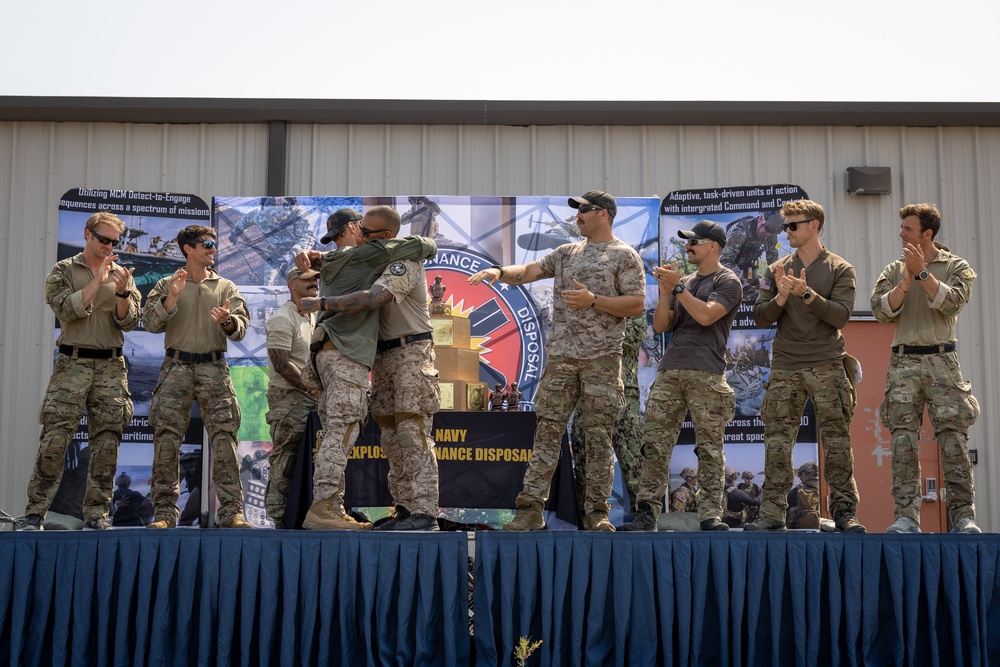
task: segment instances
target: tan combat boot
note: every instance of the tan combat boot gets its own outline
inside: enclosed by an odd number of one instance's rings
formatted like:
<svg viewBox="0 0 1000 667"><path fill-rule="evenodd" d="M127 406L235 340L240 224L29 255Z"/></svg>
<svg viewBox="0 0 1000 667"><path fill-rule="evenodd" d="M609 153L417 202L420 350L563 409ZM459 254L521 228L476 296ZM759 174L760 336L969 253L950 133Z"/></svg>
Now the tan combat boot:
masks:
<svg viewBox="0 0 1000 667"><path fill-rule="evenodd" d="M176 527L176 518L168 518L158 519L151 522L146 526L147 528L160 529L167 529Z"/></svg>
<svg viewBox="0 0 1000 667"><path fill-rule="evenodd" d="M545 525L542 513L542 507L540 503L532 503L517 508L515 517L509 522L503 525L502 529L505 531L514 531L519 532L541 530L545 530Z"/></svg>
<svg viewBox="0 0 1000 667"><path fill-rule="evenodd" d="M220 528L235 528L250 529L254 527L250 523L246 521L242 514L238 513L230 516L225 519L220 520L218 524Z"/></svg>
<svg viewBox="0 0 1000 667"><path fill-rule="evenodd" d="M593 512L584 517L584 529L589 531L608 532L615 532L615 526L609 521L607 513L597 512Z"/></svg>
<svg viewBox="0 0 1000 667"><path fill-rule="evenodd" d="M368 522L359 522L345 513L341 507L335 508L332 498L328 498L315 501L308 511L303 523L303 528L310 530L371 530L372 524Z"/></svg>

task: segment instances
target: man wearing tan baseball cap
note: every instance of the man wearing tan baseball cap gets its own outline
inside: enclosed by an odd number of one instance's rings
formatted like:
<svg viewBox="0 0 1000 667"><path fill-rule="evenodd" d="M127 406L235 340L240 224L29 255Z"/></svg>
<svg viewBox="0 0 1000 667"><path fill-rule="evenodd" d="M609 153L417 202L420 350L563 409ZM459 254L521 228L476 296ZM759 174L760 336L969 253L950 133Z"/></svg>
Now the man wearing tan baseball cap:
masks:
<svg viewBox="0 0 1000 667"><path fill-rule="evenodd" d="M270 466L265 494L265 509L277 527L281 527L287 494L297 461L299 445L310 411L316 409L320 388L311 382L309 374L303 375L311 357L309 348L315 324L315 314L299 315L298 305L302 298L318 295L318 271L293 268L285 275L290 297L268 320L265 325L268 360L269 384L267 396L269 408L266 418L270 427L272 450L269 459Z"/></svg>

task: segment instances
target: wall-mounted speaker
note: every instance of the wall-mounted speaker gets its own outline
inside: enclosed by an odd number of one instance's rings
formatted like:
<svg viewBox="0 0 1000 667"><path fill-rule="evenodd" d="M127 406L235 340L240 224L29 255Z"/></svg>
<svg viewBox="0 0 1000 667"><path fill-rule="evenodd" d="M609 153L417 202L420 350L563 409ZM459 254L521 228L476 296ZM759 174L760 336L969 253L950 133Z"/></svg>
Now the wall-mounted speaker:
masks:
<svg viewBox="0 0 1000 667"><path fill-rule="evenodd" d="M854 195L891 195L891 169L887 167L848 167L846 180L848 193Z"/></svg>

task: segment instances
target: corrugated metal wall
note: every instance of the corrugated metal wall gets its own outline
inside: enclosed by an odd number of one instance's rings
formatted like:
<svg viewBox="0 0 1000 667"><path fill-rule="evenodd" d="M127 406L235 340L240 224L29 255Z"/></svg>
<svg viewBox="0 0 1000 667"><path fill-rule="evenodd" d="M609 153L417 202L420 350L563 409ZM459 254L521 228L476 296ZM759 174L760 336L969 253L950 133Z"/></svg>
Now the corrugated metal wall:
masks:
<svg viewBox="0 0 1000 667"><path fill-rule="evenodd" d="M0 275L0 295L0 508L16 515L23 512L27 482L37 450L37 412L52 368L53 316L43 300L43 278L56 260L59 199L64 192L75 187L118 188L146 191L168 191L196 194L209 203L213 194L252 195L264 192L267 150L267 125L144 125L97 123L24 123L0 122Z"/></svg>
<svg viewBox="0 0 1000 667"><path fill-rule="evenodd" d="M903 202L932 201L940 205L946 219L939 239L970 261L980 276L972 305L959 320L961 359L985 410L972 435L981 455L976 471L981 525L989 530L1000 530L1000 457L990 457L987 435L1000 427L994 407L1000 395L1000 373L990 331L1000 331L1000 317L991 297L999 284L990 258L1000 246L1000 237L990 219L1000 205L1000 128L649 126L526 126L301 125L288 125L287 194L402 195L558 195L600 188L619 196L660 196L677 189L790 182L800 185L827 209L826 246L855 264L859 278L857 310L868 310L868 296L881 268L899 254L897 209ZM265 126L167 126L0 123L0 176L0 220L5 258L0 303L5 314L0 342L0 507L19 512L36 447L34 418L50 368L51 331L49 311L42 307L41 282L54 257L57 199L67 188L80 186L192 192L201 196L263 194L267 130ZM846 194L845 173L849 166L886 166L892 169L893 195L859 198Z"/></svg>

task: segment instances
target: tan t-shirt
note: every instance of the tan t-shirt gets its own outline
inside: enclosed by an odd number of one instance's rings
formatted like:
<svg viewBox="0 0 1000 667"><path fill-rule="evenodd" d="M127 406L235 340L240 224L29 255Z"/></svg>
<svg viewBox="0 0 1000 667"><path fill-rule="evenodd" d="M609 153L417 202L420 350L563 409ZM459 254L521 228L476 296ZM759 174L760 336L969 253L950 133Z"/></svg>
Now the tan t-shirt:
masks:
<svg viewBox="0 0 1000 667"><path fill-rule="evenodd" d="M292 301L288 300L266 321L265 328L267 349L289 351L289 359L301 372L310 362L310 352L309 348L315 324L314 323L315 314L304 317L298 313L298 309ZM271 385L292 390L296 389L274 369L269 355L268 359L269 381Z"/></svg>

